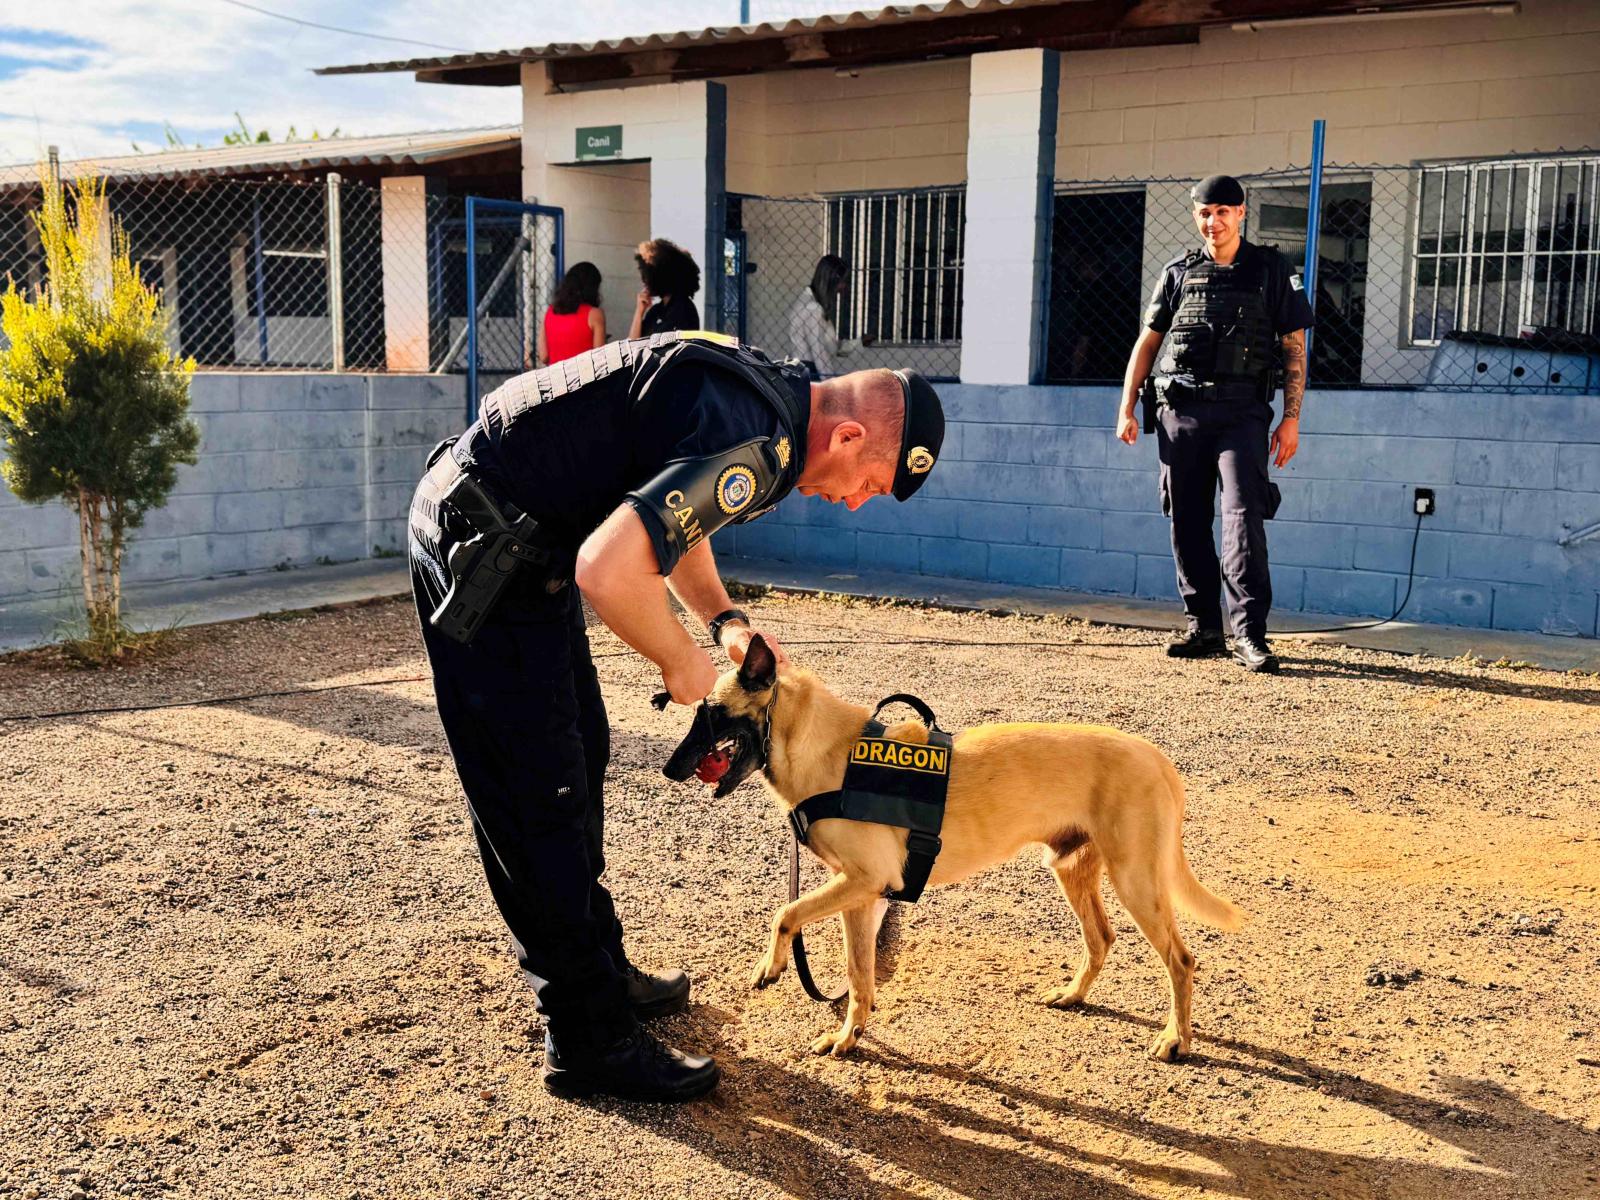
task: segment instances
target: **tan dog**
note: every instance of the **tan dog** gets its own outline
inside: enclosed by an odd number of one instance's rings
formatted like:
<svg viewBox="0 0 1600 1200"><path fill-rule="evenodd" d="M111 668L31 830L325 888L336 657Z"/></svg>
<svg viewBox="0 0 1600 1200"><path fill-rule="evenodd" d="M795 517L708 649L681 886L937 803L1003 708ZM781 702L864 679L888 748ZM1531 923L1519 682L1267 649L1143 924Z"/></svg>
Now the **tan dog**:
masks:
<svg viewBox="0 0 1600 1200"><path fill-rule="evenodd" d="M1084 953L1071 982L1043 993L1040 1002L1062 1008L1083 1002L1115 937L1099 893L1102 871L1168 970L1172 994L1168 1022L1149 1048L1152 1057L1171 1062L1192 1049L1190 1010L1195 959L1180 938L1174 905L1209 925L1233 931L1244 921L1240 910L1201 886L1186 861L1180 837L1185 795L1178 771L1158 748L1141 738L1106 727L1058 724L1004 724L973 728L954 739L940 851L927 886L943 886L1010 859L1028 843L1039 843L1082 928ZM771 649L757 636L739 670L722 675L664 773L683 781L710 757L732 756L714 794L724 796L758 768L786 813L809 796L841 787L847 762L870 711L835 697L807 670L777 667ZM780 909L774 920L769 948L750 978L757 989L778 979L786 967L794 934L811 923L842 912L849 983L848 1009L842 1026L812 1043L814 1052L844 1055L857 1043L874 1004L875 905L887 890L901 887L908 832L890 825L826 818L811 826L808 845L835 873L829 882ZM890 726L888 738L926 743L928 730L917 721Z"/></svg>

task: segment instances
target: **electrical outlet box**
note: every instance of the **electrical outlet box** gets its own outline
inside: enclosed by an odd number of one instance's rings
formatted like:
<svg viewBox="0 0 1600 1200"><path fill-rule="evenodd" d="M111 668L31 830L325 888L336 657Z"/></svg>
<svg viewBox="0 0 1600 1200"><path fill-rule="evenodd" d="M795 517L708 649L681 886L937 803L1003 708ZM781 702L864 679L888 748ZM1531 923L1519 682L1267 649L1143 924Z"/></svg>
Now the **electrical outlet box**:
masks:
<svg viewBox="0 0 1600 1200"><path fill-rule="evenodd" d="M1435 494L1431 488L1419 488L1414 490L1414 513L1419 516L1433 515L1436 510Z"/></svg>

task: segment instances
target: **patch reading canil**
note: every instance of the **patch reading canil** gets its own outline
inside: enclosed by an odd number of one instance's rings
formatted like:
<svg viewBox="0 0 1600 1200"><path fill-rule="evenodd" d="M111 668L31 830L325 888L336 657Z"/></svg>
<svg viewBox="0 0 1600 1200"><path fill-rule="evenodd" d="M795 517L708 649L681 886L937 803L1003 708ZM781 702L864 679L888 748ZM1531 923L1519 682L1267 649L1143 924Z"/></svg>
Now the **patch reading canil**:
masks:
<svg viewBox="0 0 1600 1200"><path fill-rule="evenodd" d="M948 773L949 747L904 742L892 739L864 738L857 741L852 752L852 761L897 769L911 770L940 775Z"/></svg>

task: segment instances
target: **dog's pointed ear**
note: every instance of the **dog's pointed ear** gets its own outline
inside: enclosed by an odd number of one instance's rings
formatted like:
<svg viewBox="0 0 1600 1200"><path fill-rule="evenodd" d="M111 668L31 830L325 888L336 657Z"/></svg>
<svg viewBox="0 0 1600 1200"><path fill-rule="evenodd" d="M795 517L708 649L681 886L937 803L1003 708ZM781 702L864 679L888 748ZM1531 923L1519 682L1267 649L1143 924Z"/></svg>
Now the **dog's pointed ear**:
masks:
<svg viewBox="0 0 1600 1200"><path fill-rule="evenodd" d="M757 634L750 640L737 678L746 692L758 693L769 689L775 682L777 666L775 654L761 635Z"/></svg>

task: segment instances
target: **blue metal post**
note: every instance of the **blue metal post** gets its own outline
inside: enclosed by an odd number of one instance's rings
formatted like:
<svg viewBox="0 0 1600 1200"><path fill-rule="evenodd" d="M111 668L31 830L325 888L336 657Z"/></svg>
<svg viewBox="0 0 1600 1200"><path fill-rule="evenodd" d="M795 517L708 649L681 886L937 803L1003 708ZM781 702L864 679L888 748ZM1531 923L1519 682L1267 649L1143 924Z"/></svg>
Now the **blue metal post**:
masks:
<svg viewBox="0 0 1600 1200"><path fill-rule="evenodd" d="M476 419L478 403L478 357L476 308L477 296L476 273L475 209L477 198L469 196L466 201L466 317L468 324L467 355L467 399L466 416L469 424Z"/></svg>
<svg viewBox="0 0 1600 1200"><path fill-rule="evenodd" d="M253 256L254 284L258 317L258 335L261 366L267 365L269 358L269 344L264 275L264 264L261 203L259 194L254 198L253 215Z"/></svg>
<svg viewBox="0 0 1600 1200"><path fill-rule="evenodd" d="M1315 314L1317 302L1317 278L1320 255L1320 210L1326 121L1319 119L1314 121L1310 169L1305 262L1303 278L1307 297ZM1306 363L1309 368L1314 329L1307 329L1305 336Z"/></svg>
<svg viewBox="0 0 1600 1200"><path fill-rule="evenodd" d="M749 0L741 0L740 7L740 25L748 25L750 22L750 5Z"/></svg>

